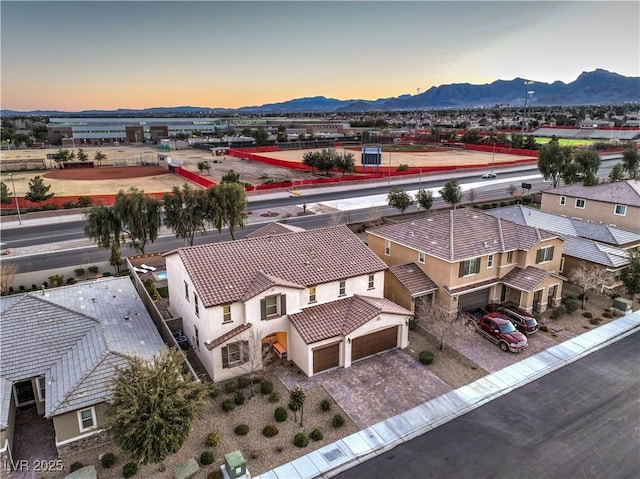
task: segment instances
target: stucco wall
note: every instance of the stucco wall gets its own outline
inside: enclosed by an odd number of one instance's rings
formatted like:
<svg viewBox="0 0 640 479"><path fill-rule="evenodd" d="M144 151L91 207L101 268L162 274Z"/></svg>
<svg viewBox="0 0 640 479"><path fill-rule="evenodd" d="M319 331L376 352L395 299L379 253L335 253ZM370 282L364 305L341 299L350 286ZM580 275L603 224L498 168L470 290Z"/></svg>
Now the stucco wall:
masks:
<svg viewBox="0 0 640 479"><path fill-rule="evenodd" d="M107 418L106 412L108 407L105 403L101 403L94 406L96 417L94 418L96 422L96 427L90 430L82 432L80 430L80 425L78 417L78 411L73 411L53 417L53 422L56 438L56 444L66 443L75 438L87 437L100 431L102 427L106 424Z"/></svg>
<svg viewBox="0 0 640 479"><path fill-rule="evenodd" d="M0 431L0 450L5 446L5 441L9 441L8 442L12 452L13 450L13 441L15 429L15 409L16 411L14 396L12 393L9 404L9 412L8 416L7 427Z"/></svg>

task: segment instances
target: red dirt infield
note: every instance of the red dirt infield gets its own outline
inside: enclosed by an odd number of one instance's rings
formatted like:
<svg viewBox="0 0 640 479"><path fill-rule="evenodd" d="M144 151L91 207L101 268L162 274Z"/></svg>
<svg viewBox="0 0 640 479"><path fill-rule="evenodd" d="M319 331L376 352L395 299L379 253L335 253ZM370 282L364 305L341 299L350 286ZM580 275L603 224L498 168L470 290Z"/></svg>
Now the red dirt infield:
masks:
<svg viewBox="0 0 640 479"><path fill-rule="evenodd" d="M166 168L159 166L129 166L125 167L109 167L60 169L48 172L43 175L44 178L63 180L97 180L120 179L145 177L161 175L169 173Z"/></svg>

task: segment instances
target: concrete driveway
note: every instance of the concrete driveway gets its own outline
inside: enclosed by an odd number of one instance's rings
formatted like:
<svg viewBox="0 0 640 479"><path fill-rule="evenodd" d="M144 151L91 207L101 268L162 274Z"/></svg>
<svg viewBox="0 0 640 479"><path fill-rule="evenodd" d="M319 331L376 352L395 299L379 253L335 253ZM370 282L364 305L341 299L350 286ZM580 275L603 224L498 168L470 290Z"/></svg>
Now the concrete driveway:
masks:
<svg viewBox="0 0 640 479"><path fill-rule="evenodd" d="M340 368L322 373L311 378L303 377L284 365L274 365L274 372L289 390L298 385L304 389L309 389L320 386L326 390L359 428L363 429L409 409L421 403L439 396L453 389L402 350L395 349L354 363L350 368Z"/></svg>

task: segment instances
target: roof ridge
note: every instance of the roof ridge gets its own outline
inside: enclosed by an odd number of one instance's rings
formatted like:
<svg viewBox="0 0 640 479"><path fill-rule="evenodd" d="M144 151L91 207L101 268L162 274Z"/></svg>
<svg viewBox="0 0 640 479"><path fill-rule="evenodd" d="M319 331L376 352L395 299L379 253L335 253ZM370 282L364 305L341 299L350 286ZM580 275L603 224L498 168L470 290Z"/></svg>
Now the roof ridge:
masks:
<svg viewBox="0 0 640 479"><path fill-rule="evenodd" d="M449 236L450 246L450 261L454 261L454 217L455 219L454 211L456 210L450 210L449 212L450 226L450 232Z"/></svg>

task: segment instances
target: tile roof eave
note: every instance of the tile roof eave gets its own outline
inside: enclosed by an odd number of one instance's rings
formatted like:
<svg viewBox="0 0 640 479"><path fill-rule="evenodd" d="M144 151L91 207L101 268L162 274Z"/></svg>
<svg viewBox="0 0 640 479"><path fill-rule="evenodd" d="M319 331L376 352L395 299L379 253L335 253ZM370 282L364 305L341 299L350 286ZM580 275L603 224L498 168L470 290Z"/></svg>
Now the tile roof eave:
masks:
<svg viewBox="0 0 640 479"><path fill-rule="evenodd" d="M211 341L204 343L208 350L213 350L213 349L245 331L251 328L252 323L246 323L237 327L227 332Z"/></svg>

